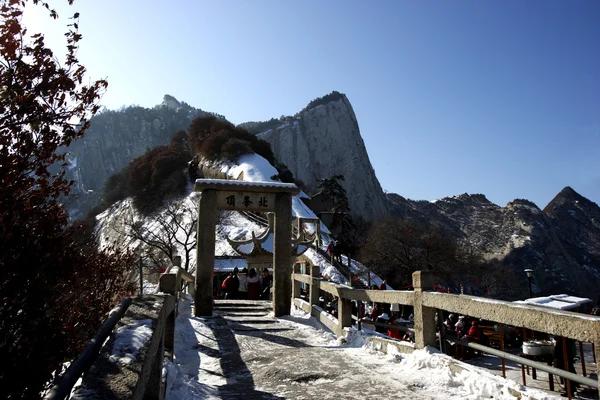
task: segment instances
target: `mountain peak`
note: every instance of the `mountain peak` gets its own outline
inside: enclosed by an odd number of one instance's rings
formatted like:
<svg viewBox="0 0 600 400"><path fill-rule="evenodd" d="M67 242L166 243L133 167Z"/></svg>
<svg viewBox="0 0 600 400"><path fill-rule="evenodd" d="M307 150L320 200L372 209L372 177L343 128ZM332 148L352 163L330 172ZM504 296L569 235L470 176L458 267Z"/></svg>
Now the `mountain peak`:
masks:
<svg viewBox="0 0 600 400"><path fill-rule="evenodd" d="M582 196L569 186L566 186L550 201L543 211L551 213L554 209L555 210L564 204L578 203L586 204L591 203L589 200Z"/></svg>
<svg viewBox="0 0 600 400"><path fill-rule="evenodd" d="M317 98L309 102L307 106L300 111L297 115L301 113L315 108L321 105L325 105L332 102L344 99L346 99L346 95L342 93L338 92L334 90L334 91L321 97L317 97Z"/></svg>
<svg viewBox="0 0 600 400"><path fill-rule="evenodd" d="M176 98L168 94L165 94L163 98L163 103L162 101L161 106L164 106L171 109L176 110L181 109L182 105Z"/></svg>

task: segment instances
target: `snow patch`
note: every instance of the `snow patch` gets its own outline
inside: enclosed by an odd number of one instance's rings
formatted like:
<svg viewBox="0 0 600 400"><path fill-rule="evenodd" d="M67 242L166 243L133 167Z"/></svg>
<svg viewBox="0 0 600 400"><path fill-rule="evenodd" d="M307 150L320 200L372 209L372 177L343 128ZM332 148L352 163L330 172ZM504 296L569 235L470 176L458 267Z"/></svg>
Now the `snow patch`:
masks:
<svg viewBox="0 0 600 400"><path fill-rule="evenodd" d="M149 319L133 321L126 325L119 327L116 332L111 354L109 358L111 361L126 365L131 363L135 360L138 353L152 337L152 320Z"/></svg>

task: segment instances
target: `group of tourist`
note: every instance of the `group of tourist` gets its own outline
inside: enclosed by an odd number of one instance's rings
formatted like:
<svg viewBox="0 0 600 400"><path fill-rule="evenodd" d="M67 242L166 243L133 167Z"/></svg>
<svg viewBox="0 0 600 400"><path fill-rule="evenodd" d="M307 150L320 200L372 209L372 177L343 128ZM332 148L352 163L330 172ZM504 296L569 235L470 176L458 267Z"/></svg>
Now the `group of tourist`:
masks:
<svg viewBox="0 0 600 400"><path fill-rule="evenodd" d="M332 260L337 262L340 263L342 262L341 256L342 252L342 245L336 240L331 240L328 245L326 250L328 255L332 258Z"/></svg>
<svg viewBox="0 0 600 400"><path fill-rule="evenodd" d="M221 288L225 295L225 299L269 300L272 283L272 276L267 268L263 268L260 277L255 268L243 268L240 274L238 267L235 267L233 271L225 278L221 284Z"/></svg>

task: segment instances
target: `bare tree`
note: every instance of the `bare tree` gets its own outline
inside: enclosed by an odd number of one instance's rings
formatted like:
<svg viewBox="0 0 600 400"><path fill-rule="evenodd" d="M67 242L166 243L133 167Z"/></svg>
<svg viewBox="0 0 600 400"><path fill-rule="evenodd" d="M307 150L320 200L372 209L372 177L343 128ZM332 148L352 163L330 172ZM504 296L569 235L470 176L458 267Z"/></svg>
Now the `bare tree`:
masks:
<svg viewBox="0 0 600 400"><path fill-rule="evenodd" d="M456 261L456 246L452 238L443 234L433 227L425 228L406 221L393 218L385 218L373 224L367 236L367 240L361 251L360 259L363 264L369 265L372 270L398 286L410 281L411 273L419 269L424 269L442 273L452 268Z"/></svg>
<svg viewBox="0 0 600 400"><path fill-rule="evenodd" d="M169 263L177 255L182 255L185 270L189 271L192 252L196 246L196 230L198 219L197 203L191 198L183 198L168 203L166 207L148 219L135 220L131 214L126 220L121 220L121 228L115 227L119 224L113 224L113 228L120 234L142 243L150 249L143 255L158 267L168 267L164 263Z"/></svg>

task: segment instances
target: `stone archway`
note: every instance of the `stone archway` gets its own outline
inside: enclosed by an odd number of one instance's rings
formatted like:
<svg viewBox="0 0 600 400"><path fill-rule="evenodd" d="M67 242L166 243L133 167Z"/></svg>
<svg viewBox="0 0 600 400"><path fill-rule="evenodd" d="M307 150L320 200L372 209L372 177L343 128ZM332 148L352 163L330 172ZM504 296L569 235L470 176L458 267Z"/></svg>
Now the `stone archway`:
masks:
<svg viewBox="0 0 600 400"><path fill-rule="evenodd" d="M291 305L291 276L292 268L290 260L292 221L292 195L296 195L301 191L296 185L292 184L276 182L252 182L231 180L209 179L197 179L194 190L202 193L199 203L197 239L197 260L196 277L195 316L212 316L213 310L213 279L215 240L215 228L218 210L225 210L271 212L275 212L275 221L273 253L273 292L272 297L274 316L280 316L289 314Z"/></svg>

